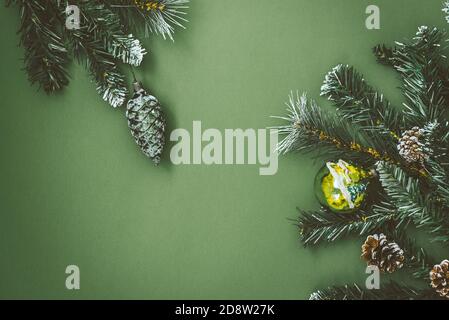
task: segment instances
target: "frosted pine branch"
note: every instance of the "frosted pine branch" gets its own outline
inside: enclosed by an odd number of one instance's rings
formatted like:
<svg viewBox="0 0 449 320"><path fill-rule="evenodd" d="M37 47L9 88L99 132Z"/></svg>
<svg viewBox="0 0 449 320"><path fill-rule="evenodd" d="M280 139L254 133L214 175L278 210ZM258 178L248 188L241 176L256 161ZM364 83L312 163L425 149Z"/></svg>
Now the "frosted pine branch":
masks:
<svg viewBox="0 0 449 320"><path fill-rule="evenodd" d="M124 63L129 64L133 66L138 66L142 63L143 59L147 52L142 46L140 42L137 38L134 38L132 34L131 34L126 37L116 37L112 44L112 48L111 52L114 57L120 59Z"/></svg>

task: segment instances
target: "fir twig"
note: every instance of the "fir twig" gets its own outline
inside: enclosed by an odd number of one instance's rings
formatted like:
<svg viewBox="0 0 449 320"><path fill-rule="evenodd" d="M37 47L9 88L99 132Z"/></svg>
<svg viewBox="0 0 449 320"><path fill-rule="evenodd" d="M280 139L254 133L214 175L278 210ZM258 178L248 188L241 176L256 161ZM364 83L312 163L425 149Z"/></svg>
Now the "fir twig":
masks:
<svg viewBox="0 0 449 320"><path fill-rule="evenodd" d="M329 159L344 158L362 163L373 164L378 160L393 161L388 154L383 151L384 141L377 138L373 139L358 127L346 119L335 116L321 110L313 100L308 100L306 95L296 96L292 93L287 104L288 115L284 117L275 117L287 121L287 125L275 127L278 131L280 135L286 136L278 145L278 151L283 154L293 151L309 152L319 150Z"/></svg>
<svg viewBox="0 0 449 320"><path fill-rule="evenodd" d="M449 224L441 207L439 207L431 197L422 195L419 180L408 176L401 168L394 165L383 162L377 163L377 171L379 174L379 179L388 196L398 209L398 217L405 219L412 219L414 223L417 227L426 229L432 237L433 241L445 242L449 242Z"/></svg>
<svg viewBox="0 0 449 320"><path fill-rule="evenodd" d="M86 27L82 27L82 28L71 33L70 38L75 56L77 57L79 61L84 61L97 85L97 90L104 100L114 107L119 107L124 103L128 90L125 82L125 78L119 70L114 57L104 47L100 41L96 40Z"/></svg>
<svg viewBox="0 0 449 320"><path fill-rule="evenodd" d="M407 101L404 105L406 117L410 126L418 125L435 121L441 122L446 108L449 103L449 84L448 69L445 65L446 61L446 57L443 52L442 43L446 35L445 32L441 31L436 28L429 28L424 26L419 28L418 32L413 40L407 43L396 42L397 48L394 52L392 60L394 66L402 77L404 94Z"/></svg>
<svg viewBox="0 0 449 320"><path fill-rule="evenodd" d="M21 25L19 32L21 36L21 43L25 49L25 67L30 83L37 83L48 93L61 90L63 87L67 86L69 82L67 70L68 58L68 52L57 26L60 21L58 9L52 0L34 1L20 0L11 2L10 0L7 5L14 3L20 7Z"/></svg>
<svg viewBox="0 0 449 320"><path fill-rule="evenodd" d="M95 40L101 42L109 53L123 62L134 66L138 66L141 64L146 51L142 46L139 40L131 34L126 34L123 30L124 28L119 16L104 4L99 4L92 1L83 1L85 0L77 2L81 7L84 22L86 24L86 32L91 33L91 37Z"/></svg>
<svg viewBox="0 0 449 320"><path fill-rule="evenodd" d="M326 97L336 105L338 114L362 126L367 127L372 130L378 130L374 134L380 134L392 144L396 147L397 142L397 138L400 133L400 129L403 125L403 120L399 113L382 94L380 94L367 84L363 76L352 67L347 65L339 65L334 68L326 75L325 80L321 88L321 95Z"/></svg>
<svg viewBox="0 0 449 320"><path fill-rule="evenodd" d="M382 203L373 207L371 213L351 214L343 214L332 212L324 208L319 211L307 211L299 209L300 215L297 222L298 230L299 228L300 239L305 246L317 245L326 242L332 242L345 237L353 235L358 236L363 236L378 232L388 233L388 231L398 227L401 227L395 217L396 213L395 209L386 203ZM402 227L406 227L408 223L404 223Z"/></svg>
<svg viewBox="0 0 449 320"><path fill-rule="evenodd" d="M400 112L396 110L384 96L380 94L367 84L363 76L352 67L347 65L339 65L334 68L326 75L325 80L321 88L321 95L326 97L333 102L337 109L337 115L349 120L359 125L372 140L376 140L377 146L392 158L396 162L400 162L401 159L397 151L397 146L401 128L404 124L404 120Z"/></svg>
<svg viewBox="0 0 449 320"><path fill-rule="evenodd" d="M167 37L173 41L174 39L173 35L175 27L185 28L184 24L189 21L185 18L186 13L185 11L188 7L189 0L116 0L112 1L107 1L112 9L119 14L122 20L134 32L138 32L142 29L141 27L143 24L143 29L147 37L152 33L161 35L164 39Z"/></svg>

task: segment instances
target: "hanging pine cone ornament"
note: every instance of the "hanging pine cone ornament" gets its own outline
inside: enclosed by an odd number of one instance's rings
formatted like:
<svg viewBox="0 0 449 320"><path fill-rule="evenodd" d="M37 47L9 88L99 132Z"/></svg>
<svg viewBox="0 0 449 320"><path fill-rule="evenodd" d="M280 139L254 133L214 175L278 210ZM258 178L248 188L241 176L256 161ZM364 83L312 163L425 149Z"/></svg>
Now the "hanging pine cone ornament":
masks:
<svg viewBox="0 0 449 320"><path fill-rule="evenodd" d="M418 127L415 127L410 130L405 131L399 141L398 148L399 153L405 161L411 164L423 164L428 159L431 152L430 148L423 141L425 137L425 130Z"/></svg>
<svg viewBox="0 0 449 320"><path fill-rule="evenodd" d="M319 202L324 206L337 213L352 213L360 209L364 203L367 193L366 193L371 173L341 160L337 162L328 162L317 174L315 178L315 193Z"/></svg>
<svg viewBox="0 0 449 320"><path fill-rule="evenodd" d="M362 257L367 263L369 265L377 266L382 272L389 273L393 273L398 269L402 268L405 259L403 250L397 244L393 242L389 242L384 234L379 235L375 234L367 237L367 239L362 247Z"/></svg>
<svg viewBox="0 0 449 320"><path fill-rule="evenodd" d="M134 88L134 96L128 101L126 115L128 121L128 125L131 131L132 135L144 154L152 160L157 165L161 162L161 155L163 151L165 143L165 135L166 121L159 102L154 96L148 94L142 86L140 82L136 82L133 84Z"/></svg>
<svg viewBox="0 0 449 320"><path fill-rule="evenodd" d="M435 265L430 273L431 285L441 297L449 298L449 260L444 260L441 264Z"/></svg>

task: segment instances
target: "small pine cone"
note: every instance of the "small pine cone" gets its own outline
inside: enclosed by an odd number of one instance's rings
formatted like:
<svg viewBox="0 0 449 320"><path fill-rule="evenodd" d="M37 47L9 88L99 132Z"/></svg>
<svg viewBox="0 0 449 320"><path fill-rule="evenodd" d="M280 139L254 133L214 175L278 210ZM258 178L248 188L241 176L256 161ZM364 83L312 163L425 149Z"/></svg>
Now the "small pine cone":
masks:
<svg viewBox="0 0 449 320"><path fill-rule="evenodd" d="M397 147L400 155L409 163L418 163L422 164L429 158L429 154L425 151L428 151L426 147L420 140L424 135L424 130L417 127L415 127L403 133L402 138L400 139Z"/></svg>
<svg viewBox="0 0 449 320"><path fill-rule="evenodd" d="M155 97L146 93L140 83L136 82L134 85L134 96L128 101L126 115L128 121L128 125L131 131L132 135L144 154L152 160L157 165L160 163L163 150L165 143L165 135L166 121L159 102Z"/></svg>
<svg viewBox="0 0 449 320"><path fill-rule="evenodd" d="M388 242L388 241L385 235L381 234L379 235L375 234L367 237L367 239L362 247L362 258L366 261L368 265L373 265L378 267L382 272L389 273L393 273L398 269L402 268L405 259L403 250L394 242Z"/></svg>
<svg viewBox="0 0 449 320"><path fill-rule="evenodd" d="M431 285L441 297L445 297L449 299L449 260L444 260L441 264L435 265L430 273Z"/></svg>

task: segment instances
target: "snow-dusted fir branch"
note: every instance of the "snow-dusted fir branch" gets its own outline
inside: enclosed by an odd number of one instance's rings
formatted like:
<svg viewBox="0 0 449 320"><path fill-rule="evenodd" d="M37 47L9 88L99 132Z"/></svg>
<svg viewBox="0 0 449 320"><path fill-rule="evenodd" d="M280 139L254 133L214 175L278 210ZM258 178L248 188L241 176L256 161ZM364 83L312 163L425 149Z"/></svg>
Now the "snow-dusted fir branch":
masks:
<svg viewBox="0 0 449 320"><path fill-rule="evenodd" d="M287 108L287 116L283 117L279 117L273 116L273 118L278 118L289 122L289 125L275 127L280 135L286 135L282 142L278 144L277 151L282 154L285 154L294 150L295 149L295 145L300 138L300 131L296 128L295 124L299 124L301 122L303 114L307 104L307 97L304 93L301 97L298 91L295 95L292 91L289 96L289 100L285 104Z"/></svg>
<svg viewBox="0 0 449 320"><path fill-rule="evenodd" d="M381 161L376 164L376 170L379 175L379 179L388 196L398 209L398 215L409 218L420 218L427 214L427 209L423 203L424 200L420 192L419 183L418 179L410 177L399 167Z"/></svg>
<svg viewBox="0 0 449 320"><path fill-rule="evenodd" d="M299 230L300 239L304 246L315 246L327 242L332 242L350 236L366 236L380 230L385 233L387 230L400 227L402 229L408 225L399 226L399 222L396 218L396 209L390 203L382 203L373 207L372 212L364 212L361 214L350 215L332 212L324 208L318 211L310 211L298 209L300 215L297 221L297 226Z"/></svg>
<svg viewBox="0 0 449 320"><path fill-rule="evenodd" d="M157 34L161 34L164 40L167 35L172 41L173 39L174 27L179 26L177 27L185 28L183 24L188 21L183 17L187 14L183 10L188 8L187 4L190 0L165 0L157 1L139 0L135 0L136 5L144 12L142 13L149 16L147 28L148 31Z"/></svg>
<svg viewBox="0 0 449 320"><path fill-rule="evenodd" d="M145 49L137 38L134 38L132 34L125 36L120 36L114 37L114 40L111 45L111 54L116 58L120 59L124 63L134 66L140 66L146 53L147 53Z"/></svg>
<svg viewBox="0 0 449 320"><path fill-rule="evenodd" d="M391 138L391 133L395 131L402 124L403 120L400 114L381 93L379 93L366 82L363 76L352 66L340 64L333 68L326 76L321 89L321 96L325 97L335 105L340 115L350 120L363 126L368 130L376 130L384 133L386 139Z"/></svg>
<svg viewBox="0 0 449 320"><path fill-rule="evenodd" d="M404 43L396 42L396 49L393 56L394 65L395 69L399 72L402 78L404 95L406 99L404 113L410 125L416 125L420 126L424 123L435 121L441 121L445 116L444 114L449 102L449 94L447 89L449 85L447 74L447 59L444 52L445 44L446 32L435 28L430 28L426 26L421 26L413 39Z"/></svg>
<svg viewBox="0 0 449 320"><path fill-rule="evenodd" d="M82 13L85 24L81 27L94 39L100 41L112 56L120 60L124 63L134 66L139 66L142 62L146 51L139 40L131 34L125 32L120 16L110 8L108 4L85 2L82 7Z"/></svg>
<svg viewBox="0 0 449 320"><path fill-rule="evenodd" d="M377 160L383 160L389 162L394 160L386 153L377 151L378 150L387 150L384 139L373 139L358 126L349 120L329 112L325 112L318 106L314 100L309 100L305 94L301 95L291 93L287 104L287 115L283 117L273 117L289 122L285 125L276 127L280 135L286 136L278 145L278 151L283 154L293 151L307 152L312 151L316 151L322 148L322 154L327 158L337 159L342 157L374 164Z"/></svg>
<svg viewBox="0 0 449 320"><path fill-rule="evenodd" d="M403 219L412 219L415 226L426 230L430 236L431 241L440 242L449 242L449 222L446 215L447 209L438 202L433 195L428 192L423 192L424 188L419 179L409 176L403 169L398 166L380 161L377 163L376 170L379 175L379 180L388 197L392 203L394 203L398 210L398 218Z"/></svg>
<svg viewBox="0 0 449 320"><path fill-rule="evenodd" d="M175 27L184 27L187 4L189 0L115 0L79 1L74 2L79 6L82 23L79 29L70 30L59 24L64 22L67 17L65 12L67 1L19 0L6 0L6 5L16 5L21 12L21 27L19 31L25 51L25 62L26 70L32 83L36 82L48 93L57 91L68 85L69 79L67 68L70 56L74 56L77 60L84 63L88 69L97 86L97 90L105 101L114 107L118 107L124 103L128 91L126 87L125 75L120 71L119 64L124 63L134 66L140 66L146 53L146 51L139 39L133 36L133 31L143 30L148 35L153 32L172 39Z"/></svg>
<svg viewBox="0 0 449 320"><path fill-rule="evenodd" d="M315 143L310 140L315 140L325 142L334 142L340 144L345 140L343 139L328 135L325 130L334 130L338 125L331 123L331 118L320 109L314 100L309 100L304 92L301 96L298 91L295 95L292 91L286 104L287 110L287 115L280 117L275 116L273 117L287 121L287 125L274 127L278 130L280 135L286 136L278 145L278 150L282 155L294 151L303 151L312 147ZM350 135L345 128L344 132L348 135L344 138L350 138Z"/></svg>
<svg viewBox="0 0 449 320"><path fill-rule="evenodd" d="M188 7L189 0L122 0L118 1L112 1L111 8L115 9L123 17L131 23L135 18L144 20L144 30L147 37L152 33L160 35L165 39L167 37L174 41L174 32L176 27L185 28L184 24L189 21L185 17L187 13L185 11Z"/></svg>
<svg viewBox="0 0 449 320"><path fill-rule="evenodd" d="M98 82L97 91L102 97L103 100L108 103L114 108L122 106L125 102L128 91L125 86L109 85L109 83L114 81L108 81L113 77L109 77L105 82Z"/></svg>

